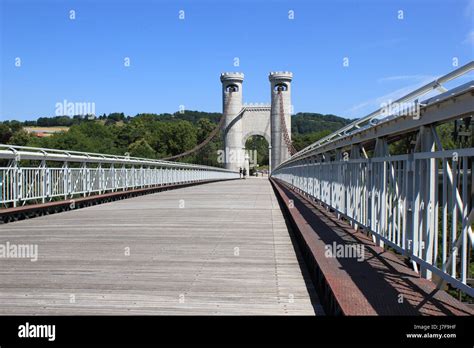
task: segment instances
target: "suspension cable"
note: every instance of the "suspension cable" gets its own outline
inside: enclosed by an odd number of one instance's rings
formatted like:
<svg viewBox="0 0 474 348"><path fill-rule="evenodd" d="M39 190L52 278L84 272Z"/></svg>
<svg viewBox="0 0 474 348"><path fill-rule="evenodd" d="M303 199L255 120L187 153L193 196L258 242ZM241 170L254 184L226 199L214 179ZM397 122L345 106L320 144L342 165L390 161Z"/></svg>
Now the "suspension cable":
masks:
<svg viewBox="0 0 474 348"><path fill-rule="evenodd" d="M175 160L175 159L190 155L198 151L205 146L210 143L217 134L222 127L223 127L225 120L225 115L227 114L230 103L232 93L233 92L229 91L229 96L226 101L226 103L224 107L224 111L218 124L211 132L205 140L191 149L180 154L164 158L161 160Z"/></svg>
<svg viewBox="0 0 474 348"><path fill-rule="evenodd" d="M290 138L286 124L286 121L284 115L283 97L281 89L278 89L279 100L280 112L280 121L281 127L283 131L282 133L283 139L291 155L292 155L297 152L296 148L293 145Z"/></svg>

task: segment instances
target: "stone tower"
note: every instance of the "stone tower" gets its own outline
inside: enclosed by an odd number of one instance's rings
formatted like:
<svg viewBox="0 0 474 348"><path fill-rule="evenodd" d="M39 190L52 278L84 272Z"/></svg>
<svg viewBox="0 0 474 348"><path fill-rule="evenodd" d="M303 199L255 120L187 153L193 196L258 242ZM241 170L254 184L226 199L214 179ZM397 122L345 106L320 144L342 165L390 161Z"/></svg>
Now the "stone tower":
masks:
<svg viewBox="0 0 474 348"><path fill-rule="evenodd" d="M223 107L223 117L225 117L224 126L224 130L228 129L224 134L225 168L236 171L243 166L245 151L242 145L242 122L241 118L237 118L242 109L242 84L245 74L229 72L227 73L222 73L220 78L222 83Z"/></svg>
<svg viewBox="0 0 474 348"><path fill-rule="evenodd" d="M281 121L281 113L284 118L289 139L291 141L291 90L292 72L271 72L269 76L271 87L271 105L253 104L242 104L242 87L244 74L235 72L221 73L220 79L222 83L223 107L223 128L225 164L225 168L236 171L250 165L246 162L245 143L248 138L253 135L263 136L269 142L270 171L271 170L290 157L290 152L284 138L283 125Z"/></svg>
<svg viewBox="0 0 474 348"><path fill-rule="evenodd" d="M287 145L284 140L282 119L280 115L283 111L283 115L285 122L289 138L291 141L291 82L293 76L291 72L271 72L269 76L271 87L271 166L272 170L278 165L290 157L290 152Z"/></svg>

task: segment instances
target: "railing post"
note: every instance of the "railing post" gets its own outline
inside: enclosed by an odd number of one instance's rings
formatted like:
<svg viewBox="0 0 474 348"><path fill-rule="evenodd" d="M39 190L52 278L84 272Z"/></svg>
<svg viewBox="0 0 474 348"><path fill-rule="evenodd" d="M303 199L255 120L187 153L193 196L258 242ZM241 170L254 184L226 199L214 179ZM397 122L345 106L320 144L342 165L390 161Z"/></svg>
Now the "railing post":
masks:
<svg viewBox="0 0 474 348"><path fill-rule="evenodd" d="M88 188L87 173L87 167L86 162L83 162L81 166L81 171L80 171L82 178L82 186L83 196L86 197Z"/></svg>
<svg viewBox="0 0 474 348"><path fill-rule="evenodd" d="M377 199L374 201L377 203L377 207L374 212L377 215L375 228L381 236L386 237L387 213L386 201L387 201L387 163L389 155L388 145L385 138L377 138L375 147L374 156L383 160L375 164L377 176L376 177L376 187ZM376 242L380 247L384 247L384 243L376 234L375 238Z"/></svg>
<svg viewBox="0 0 474 348"><path fill-rule="evenodd" d="M104 187L104 183L103 172L101 163L98 163L97 171L98 175L97 174L98 180L98 191L100 195L103 191Z"/></svg>
<svg viewBox="0 0 474 348"><path fill-rule="evenodd" d="M375 227L373 214L374 204L374 195L375 191L374 186L373 163L371 158L367 158L367 178L366 183L367 187L366 190L367 194L366 201L366 209L367 213L366 215L368 228L373 232Z"/></svg>
<svg viewBox="0 0 474 348"><path fill-rule="evenodd" d="M404 204L405 220L404 229L405 233L405 237L403 240L403 248L409 256L415 254L414 235L415 226L414 211L414 171L415 167L414 158L413 154L409 154L408 158L406 162L405 171L405 200Z"/></svg>
<svg viewBox="0 0 474 348"><path fill-rule="evenodd" d="M333 203L332 205L336 208L337 212L337 219L341 219L343 210L342 208L343 204L342 199L342 190L344 182L343 168L342 161L342 153L341 149L336 151L335 159L332 166L335 166L335 171L332 172L335 173L335 179L333 179Z"/></svg>
<svg viewBox="0 0 474 348"><path fill-rule="evenodd" d="M351 222L351 226L356 230L358 230L358 225L355 221L361 221L361 217L359 215L360 212L358 208L362 198L359 194L362 194L362 190L360 190L360 177L362 174L362 167L360 163L352 163L350 166L351 183L351 187L348 193L349 197L348 201L349 205L348 211L350 211L350 217L355 220ZM350 153L350 160L359 160L361 151L360 144L355 144L351 146Z"/></svg>
<svg viewBox="0 0 474 348"><path fill-rule="evenodd" d="M435 225L438 221L434 221L435 215L435 206L437 199L435 195L437 191L437 174L435 171L436 165L436 160L433 158L429 158L421 161L421 172L424 177L423 183L421 183L423 202L423 206L422 223L423 227L422 232L422 242L421 248L423 260L430 264L433 264L433 251L434 241L437 236L435 236ZM430 127L422 127L420 131L420 152L435 152L435 144L432 131ZM432 275L430 271L425 267L421 266L421 274L424 278L431 279Z"/></svg>
<svg viewBox="0 0 474 348"><path fill-rule="evenodd" d="M22 185L22 178L21 169L19 166L19 160L17 160L17 156L15 156L15 161L14 159L12 163L13 171L12 169L13 177L13 206L17 208L17 205L20 201L21 197Z"/></svg>
<svg viewBox="0 0 474 348"><path fill-rule="evenodd" d="M115 192L118 190L117 187L116 172L114 164L113 163L109 165L109 178L111 182L111 192Z"/></svg>

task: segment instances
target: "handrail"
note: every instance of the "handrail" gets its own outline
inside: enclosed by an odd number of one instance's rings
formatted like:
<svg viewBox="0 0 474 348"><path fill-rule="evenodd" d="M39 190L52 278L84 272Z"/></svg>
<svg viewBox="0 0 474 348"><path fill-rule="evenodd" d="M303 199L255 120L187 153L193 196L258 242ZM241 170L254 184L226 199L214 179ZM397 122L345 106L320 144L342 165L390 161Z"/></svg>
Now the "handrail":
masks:
<svg viewBox="0 0 474 348"><path fill-rule="evenodd" d="M463 119L472 121L474 113L474 80L421 101L415 115L405 111L385 116L375 125L372 120L382 113L380 109L309 146L280 164L271 173L272 178L284 182L294 189L302 192L348 221L356 229L361 229L370 234L379 246L388 246L409 258L422 277L432 279L433 274L443 281L473 297L474 290L469 281L470 253L474 245L472 193L472 184L474 180L474 147L460 145L453 149L444 149L437 130L439 125L455 120ZM435 88L474 69L474 61L398 99L395 103L402 103L425 94ZM416 133L416 142L406 154L391 155L389 145L393 142L407 137Z"/></svg>
<svg viewBox="0 0 474 348"><path fill-rule="evenodd" d="M444 83L451 81L473 70L474 70L474 60L465 65L447 74L442 76L427 84L409 93L393 102L395 104L405 103L414 99L422 96L440 87ZM349 135L351 131L357 131L364 124L368 123L378 116L384 111L383 106L375 111L345 126L323 138L317 141L296 153L293 157L299 157L306 153L334 140L341 137Z"/></svg>
<svg viewBox="0 0 474 348"><path fill-rule="evenodd" d="M135 164L170 167L205 169L226 172L231 172L230 170L222 168L203 165L199 165L186 163L168 161L145 158L124 156L96 153L85 152L66 150L62 150L46 148L40 148L24 146L16 146L4 144L0 144L0 159L13 159L36 160L59 161L77 162L102 163Z"/></svg>

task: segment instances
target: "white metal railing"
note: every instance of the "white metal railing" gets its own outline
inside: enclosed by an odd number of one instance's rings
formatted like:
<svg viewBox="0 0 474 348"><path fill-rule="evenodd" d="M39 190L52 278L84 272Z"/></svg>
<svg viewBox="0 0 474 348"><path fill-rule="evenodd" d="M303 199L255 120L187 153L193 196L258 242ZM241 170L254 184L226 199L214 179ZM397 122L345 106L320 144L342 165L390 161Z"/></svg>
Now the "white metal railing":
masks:
<svg viewBox="0 0 474 348"><path fill-rule="evenodd" d="M110 192L153 187L162 185L204 181L209 180L233 179L239 177L239 173L220 168L182 163L130 157L49 149L4 145L0 144L0 160L6 160L8 165L0 168L0 206L18 206L33 202L47 202L57 198L68 199L77 195L85 196Z"/></svg>
<svg viewBox="0 0 474 348"><path fill-rule="evenodd" d="M434 91L441 91L445 92L448 90L442 85L444 84L464 76L474 70L474 60L460 67L445 75L440 77L433 81L394 101L393 104L407 104L411 102L417 106L433 102L433 100L428 100L419 104L418 99ZM374 121L378 121L382 115L386 118L390 118L397 115L384 115L385 108L381 107L375 111L361 118L360 118L310 145L295 154L295 158L333 141L372 126Z"/></svg>
<svg viewBox="0 0 474 348"><path fill-rule="evenodd" d="M472 281L472 251L474 243L474 177L473 172L474 148L468 147L449 150L444 150L435 128L444 122L474 116L474 83L470 82L454 93L446 92L445 97L439 98L434 102L422 103L421 112L417 119L402 115L398 119L373 125L355 135L347 134L342 136L337 132L326 140L309 146L275 168L271 176L302 192L350 222L353 227L368 232L380 246L389 246L411 259L416 270L420 267L420 275L430 280L435 273L440 285L447 282L474 298L474 291L469 281ZM409 134L416 135L416 144L410 154L390 155L388 144L401 139Z"/></svg>
<svg viewBox="0 0 474 348"><path fill-rule="evenodd" d="M372 233L385 243L411 258L424 267L473 296L472 288L466 285L468 274L468 249L473 240L472 223L469 219L469 206L474 179L472 175L472 158L474 154L474 148L455 151L444 151L377 158L320 162L304 161L282 168L272 176L285 182L315 198L358 226ZM434 172L425 169L432 165L436 168ZM422 185L430 180L434 181L434 185ZM460 263L451 261L460 257Z"/></svg>

